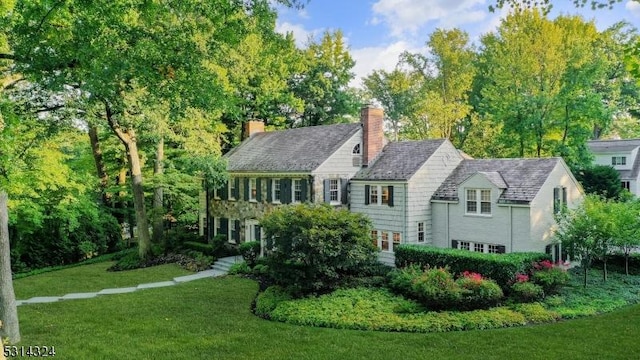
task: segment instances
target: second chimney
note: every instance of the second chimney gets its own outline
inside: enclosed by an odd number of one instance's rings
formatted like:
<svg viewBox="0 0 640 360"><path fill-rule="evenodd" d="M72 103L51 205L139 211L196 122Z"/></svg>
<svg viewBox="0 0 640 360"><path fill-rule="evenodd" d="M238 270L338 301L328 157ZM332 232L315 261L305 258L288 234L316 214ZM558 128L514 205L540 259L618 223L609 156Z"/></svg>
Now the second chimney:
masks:
<svg viewBox="0 0 640 360"><path fill-rule="evenodd" d="M361 109L361 121L363 128L363 166L368 166L377 158L383 147L384 143L383 122L384 112L382 108L377 108L372 105L366 104Z"/></svg>
<svg viewBox="0 0 640 360"><path fill-rule="evenodd" d="M244 140L250 137L254 134L264 132L265 130L264 122L259 120L251 120L245 123L244 123L242 136L242 140Z"/></svg>

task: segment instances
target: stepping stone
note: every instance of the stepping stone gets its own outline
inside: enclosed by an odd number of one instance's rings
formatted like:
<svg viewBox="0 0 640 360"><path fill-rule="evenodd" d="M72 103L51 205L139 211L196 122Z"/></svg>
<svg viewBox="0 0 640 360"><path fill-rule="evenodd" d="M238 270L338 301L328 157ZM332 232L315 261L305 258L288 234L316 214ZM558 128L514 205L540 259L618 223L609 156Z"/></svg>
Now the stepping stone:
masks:
<svg viewBox="0 0 640 360"><path fill-rule="evenodd" d="M99 294L94 292L92 293L73 293L65 295L61 298L62 300L81 299L85 299L92 298L96 297Z"/></svg>
<svg viewBox="0 0 640 360"><path fill-rule="evenodd" d="M172 286L176 284L174 281L166 281L162 282L158 282L152 283L141 284L136 287L139 289L143 289L156 288L163 287Z"/></svg>
<svg viewBox="0 0 640 360"><path fill-rule="evenodd" d="M23 301L23 304L27 304L44 303L50 303L59 301L62 298L58 297L33 297L31 298Z"/></svg>
<svg viewBox="0 0 640 360"><path fill-rule="evenodd" d="M98 295L104 295L117 294L130 293L135 291L139 289L136 287L127 287L125 288L116 288L104 289L98 292Z"/></svg>

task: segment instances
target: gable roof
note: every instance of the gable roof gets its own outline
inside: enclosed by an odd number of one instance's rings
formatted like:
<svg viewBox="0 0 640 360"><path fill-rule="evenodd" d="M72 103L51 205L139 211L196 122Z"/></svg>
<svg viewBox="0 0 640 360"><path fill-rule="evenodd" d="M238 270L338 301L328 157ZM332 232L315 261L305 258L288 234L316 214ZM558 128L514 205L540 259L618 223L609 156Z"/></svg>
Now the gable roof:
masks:
<svg viewBox="0 0 640 360"><path fill-rule="evenodd" d="M592 140L587 142L590 149L593 153L600 153L623 152L629 152L640 146L640 139L620 139L616 140Z"/></svg>
<svg viewBox="0 0 640 360"><path fill-rule="evenodd" d="M360 170L353 178L355 180L409 180L415 173L446 140L442 139L437 140L410 141L392 142L387 144L373 164Z"/></svg>
<svg viewBox="0 0 640 360"><path fill-rule="evenodd" d="M562 160L559 158L537 158L533 159L489 159L463 160L447 179L443 182L431 199L438 200L459 200L458 188L460 184L476 173L483 173L491 181L499 187L506 186L498 201L502 203L528 203L533 200L554 168ZM500 176L503 184L501 184L495 173Z"/></svg>
<svg viewBox="0 0 640 360"><path fill-rule="evenodd" d="M478 171L477 173L482 175L495 185L497 188L504 189L508 188L508 186L505 181L501 175L498 171Z"/></svg>
<svg viewBox="0 0 640 360"><path fill-rule="evenodd" d="M336 150L361 129L361 124L341 124L307 127L279 131L265 132L255 134L223 156L228 160L228 172L307 172L312 171L318 167L332 155Z"/></svg>

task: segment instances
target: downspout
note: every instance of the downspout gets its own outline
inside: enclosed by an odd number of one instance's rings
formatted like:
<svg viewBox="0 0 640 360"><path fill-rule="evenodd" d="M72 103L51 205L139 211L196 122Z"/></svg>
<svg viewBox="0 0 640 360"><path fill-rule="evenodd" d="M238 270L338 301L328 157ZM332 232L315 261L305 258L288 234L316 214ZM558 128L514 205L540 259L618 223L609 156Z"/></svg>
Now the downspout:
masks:
<svg viewBox="0 0 640 360"><path fill-rule="evenodd" d="M403 216L404 230L404 234L402 242L407 243L408 238L407 240L408 231L409 227L408 226L407 212L408 206L408 182L404 182L404 199Z"/></svg>
<svg viewBox="0 0 640 360"><path fill-rule="evenodd" d="M450 203L446 201L446 219L445 217L446 225L445 227L446 231L445 236L446 244L445 242L445 247L449 247L451 243L450 234L450 227L449 229L450 223Z"/></svg>
<svg viewBox="0 0 640 360"><path fill-rule="evenodd" d="M212 234L213 228L212 230L210 215L210 193L208 185L205 182L205 215L206 223L205 221L207 231L206 232L206 242L210 244L212 243Z"/></svg>
<svg viewBox="0 0 640 360"><path fill-rule="evenodd" d="M510 248L510 252L514 253L513 248L513 206L509 206L509 228Z"/></svg>

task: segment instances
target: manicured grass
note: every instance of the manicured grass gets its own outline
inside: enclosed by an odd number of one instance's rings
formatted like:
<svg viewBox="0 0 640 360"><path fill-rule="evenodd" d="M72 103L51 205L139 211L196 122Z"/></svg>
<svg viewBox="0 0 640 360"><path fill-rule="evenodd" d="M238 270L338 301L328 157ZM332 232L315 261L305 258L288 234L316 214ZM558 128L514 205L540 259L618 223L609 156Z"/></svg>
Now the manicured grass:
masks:
<svg viewBox="0 0 640 360"><path fill-rule="evenodd" d="M192 273L175 264L169 264L127 271L111 272L106 271L115 262L104 262L82 266L74 267L13 280L17 299L24 300L36 296L61 296L69 293L86 292L93 292L108 288L134 286L144 283L170 280L175 277Z"/></svg>
<svg viewBox="0 0 640 360"><path fill-rule="evenodd" d="M73 300L47 304L27 305L19 307L22 337L21 345L52 345L56 347L56 358L63 359L350 359L548 359L552 358L575 359L635 359L640 351L640 306L634 305L608 314L544 325L494 330L420 334L328 329L297 326L263 320L250 313L251 303L258 289L257 284L250 280L229 276L221 278L199 280L171 287L145 290L128 294L106 296L84 300Z"/></svg>

